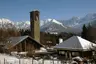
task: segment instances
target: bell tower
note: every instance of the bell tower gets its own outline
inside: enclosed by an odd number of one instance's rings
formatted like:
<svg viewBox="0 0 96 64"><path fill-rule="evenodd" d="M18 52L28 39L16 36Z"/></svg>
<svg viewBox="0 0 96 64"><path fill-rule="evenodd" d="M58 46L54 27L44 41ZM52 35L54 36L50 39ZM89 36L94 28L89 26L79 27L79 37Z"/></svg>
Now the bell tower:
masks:
<svg viewBox="0 0 96 64"><path fill-rule="evenodd" d="M39 42L40 42L40 24L39 20L40 22L39 17L40 12L37 10L33 10L35 11L31 11L30 14L30 22L31 26L30 24L31 34L32 38Z"/></svg>

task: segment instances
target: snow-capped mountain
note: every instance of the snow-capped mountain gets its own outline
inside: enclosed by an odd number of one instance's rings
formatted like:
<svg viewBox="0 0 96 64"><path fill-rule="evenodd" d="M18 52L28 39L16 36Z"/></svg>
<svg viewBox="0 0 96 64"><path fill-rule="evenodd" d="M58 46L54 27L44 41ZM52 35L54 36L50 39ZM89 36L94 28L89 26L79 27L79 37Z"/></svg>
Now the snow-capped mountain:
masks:
<svg viewBox="0 0 96 64"><path fill-rule="evenodd" d="M8 19L2 18L0 19L0 23L5 24L10 23L15 24L13 22Z"/></svg>
<svg viewBox="0 0 96 64"><path fill-rule="evenodd" d="M62 24L64 23L61 23L58 21L54 19L49 19L45 20L43 25L41 27L41 31L52 33L55 32L53 33L59 32L63 32L64 29L67 29L67 27Z"/></svg>
<svg viewBox="0 0 96 64"><path fill-rule="evenodd" d="M30 27L30 21L15 22L8 19L2 18L0 20L0 28L5 28L6 29L10 28L23 29L29 29Z"/></svg>
<svg viewBox="0 0 96 64"><path fill-rule="evenodd" d="M83 18L73 17L71 19L67 20L62 20L50 19L42 20L40 21L40 25L41 31L48 32L52 32L50 33L55 32L72 32L70 31L75 32L80 30L81 32L80 27L81 29L84 24L87 24L92 23L90 24L95 26L96 24L96 13L91 13L89 14L88 14L84 17ZM17 21L14 22L8 19L3 18L1 19L0 20L0 28L14 28L15 27L19 29L29 29L30 27L30 21L26 21L16 22Z"/></svg>
<svg viewBox="0 0 96 64"><path fill-rule="evenodd" d="M47 19L39 22L42 22L41 26L42 26L48 23L52 23L52 22L59 25L64 26L62 27L67 28L63 25L64 24L54 19Z"/></svg>
<svg viewBox="0 0 96 64"><path fill-rule="evenodd" d="M20 22L15 22L15 26L19 29L30 29L30 21L24 21Z"/></svg>
<svg viewBox="0 0 96 64"><path fill-rule="evenodd" d="M82 27L85 23L87 26L89 23L91 23L91 25L94 25L95 26L96 25L96 13L90 13L90 14L88 14L84 17L83 18L73 17L71 19L68 20L58 20L58 22L60 22L64 26L70 27L66 29L60 29L60 31L64 31L64 32L74 32L75 33L75 32L81 32L82 31ZM52 29L51 24L47 26L48 23L46 25L46 21L45 24L44 24L45 26L42 27L45 27L43 30L45 31L50 31L50 32L56 30L56 29ZM45 30L46 28L47 30ZM49 20L50 20L50 19ZM47 21L48 22L48 21ZM47 27L46 26L47 26ZM57 27L56 28L57 28Z"/></svg>
<svg viewBox="0 0 96 64"><path fill-rule="evenodd" d="M72 19L64 21L67 26L73 27L77 27L81 28L84 24L87 24L96 20L96 13L92 13L88 14L82 18L74 17L76 18L73 17Z"/></svg>
<svg viewBox="0 0 96 64"><path fill-rule="evenodd" d="M8 19L3 18L1 19L0 20L0 28L7 28L5 29L10 28L14 28L15 26L13 21L12 23L12 21Z"/></svg>
<svg viewBox="0 0 96 64"><path fill-rule="evenodd" d="M85 24L88 24L96 20L96 13L91 13L89 14L88 14L84 17L79 20L79 25L77 26L81 27Z"/></svg>
<svg viewBox="0 0 96 64"><path fill-rule="evenodd" d="M79 24L79 19L81 18L75 17L70 18L72 19L66 20L57 20L63 23L65 25L69 27L72 27Z"/></svg>

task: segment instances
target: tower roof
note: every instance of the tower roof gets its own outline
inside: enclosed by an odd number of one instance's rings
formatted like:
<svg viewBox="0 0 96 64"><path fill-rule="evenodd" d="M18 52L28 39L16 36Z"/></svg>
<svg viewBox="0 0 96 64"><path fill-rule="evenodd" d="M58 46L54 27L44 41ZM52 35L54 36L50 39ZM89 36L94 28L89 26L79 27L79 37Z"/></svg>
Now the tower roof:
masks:
<svg viewBox="0 0 96 64"><path fill-rule="evenodd" d="M35 9L29 13L34 12L39 12L39 10Z"/></svg>

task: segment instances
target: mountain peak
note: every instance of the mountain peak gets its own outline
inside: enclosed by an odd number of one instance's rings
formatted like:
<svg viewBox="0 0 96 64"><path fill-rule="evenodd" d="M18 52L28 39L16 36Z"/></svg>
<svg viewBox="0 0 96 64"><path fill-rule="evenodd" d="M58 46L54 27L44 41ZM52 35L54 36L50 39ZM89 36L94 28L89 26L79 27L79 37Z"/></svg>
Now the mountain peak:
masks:
<svg viewBox="0 0 96 64"><path fill-rule="evenodd" d="M51 21L53 19L49 18L45 21Z"/></svg>
<svg viewBox="0 0 96 64"><path fill-rule="evenodd" d="M84 17L94 19L96 17L96 13L90 13L88 14Z"/></svg>
<svg viewBox="0 0 96 64"><path fill-rule="evenodd" d="M61 20L51 19L49 18L45 20L40 20L40 28L44 28L44 30L47 29L47 31L51 31L49 32L54 31L52 32L56 31L60 31L59 32L61 31L62 32L66 29L71 28L80 28L85 24L87 24L93 21L95 22L91 23L92 25L93 23L95 27L96 23L95 21L96 19L96 13L90 13L88 14L84 17L83 18L73 17L71 19L67 20ZM8 27L12 28L10 27L15 27L19 29L29 29L30 27L30 21L24 21L18 22L14 22L8 19L2 18L0 20L0 28L4 27L5 28L10 28ZM75 31L75 30L72 29L71 32L72 30Z"/></svg>
<svg viewBox="0 0 96 64"><path fill-rule="evenodd" d="M3 18L1 18L0 21L0 23L13 23L11 20Z"/></svg>
<svg viewBox="0 0 96 64"><path fill-rule="evenodd" d="M53 19L50 21L58 24L62 24L61 25L63 24L58 21L54 19Z"/></svg>
<svg viewBox="0 0 96 64"><path fill-rule="evenodd" d="M77 17L75 17L75 16L70 19L75 20L79 20L81 18Z"/></svg>
<svg viewBox="0 0 96 64"><path fill-rule="evenodd" d="M11 21L11 20L3 18L1 18L0 21L0 28L6 28L4 29L11 28L15 27L14 22Z"/></svg>

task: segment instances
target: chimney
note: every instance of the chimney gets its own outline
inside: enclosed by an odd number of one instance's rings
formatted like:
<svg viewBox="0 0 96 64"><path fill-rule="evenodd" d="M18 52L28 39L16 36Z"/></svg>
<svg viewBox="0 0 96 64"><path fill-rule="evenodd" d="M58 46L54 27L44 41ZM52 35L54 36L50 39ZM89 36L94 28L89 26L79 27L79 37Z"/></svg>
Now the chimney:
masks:
<svg viewBox="0 0 96 64"><path fill-rule="evenodd" d="M62 43L63 41L63 39L61 38L59 38L59 43Z"/></svg>
<svg viewBox="0 0 96 64"><path fill-rule="evenodd" d="M31 33L31 37L37 41L40 42L40 24L39 20L40 22L39 18L39 14L40 14L38 10L33 10L35 11L31 11L30 14L30 22L31 26L30 24Z"/></svg>

